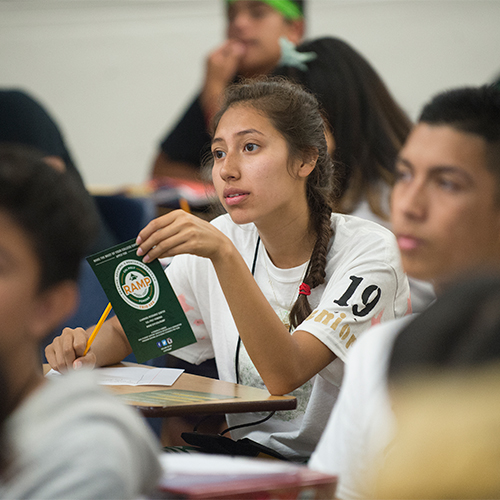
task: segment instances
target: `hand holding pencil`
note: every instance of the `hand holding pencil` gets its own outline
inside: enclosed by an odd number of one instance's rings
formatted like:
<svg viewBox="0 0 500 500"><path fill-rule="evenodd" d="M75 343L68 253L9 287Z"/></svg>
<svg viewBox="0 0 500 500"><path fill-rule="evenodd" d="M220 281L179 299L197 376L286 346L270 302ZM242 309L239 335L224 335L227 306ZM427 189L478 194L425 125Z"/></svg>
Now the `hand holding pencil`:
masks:
<svg viewBox="0 0 500 500"><path fill-rule="evenodd" d="M109 303L98 321L87 340L88 332L81 328L72 329L70 328L65 328L61 336L55 338L51 345L46 347L45 352L47 360L53 369L62 372L72 369L76 369L83 366L81 358L85 357L89 358L85 364L92 366L96 362L95 355L88 352L96 336L104 323L112 308L111 304Z"/></svg>

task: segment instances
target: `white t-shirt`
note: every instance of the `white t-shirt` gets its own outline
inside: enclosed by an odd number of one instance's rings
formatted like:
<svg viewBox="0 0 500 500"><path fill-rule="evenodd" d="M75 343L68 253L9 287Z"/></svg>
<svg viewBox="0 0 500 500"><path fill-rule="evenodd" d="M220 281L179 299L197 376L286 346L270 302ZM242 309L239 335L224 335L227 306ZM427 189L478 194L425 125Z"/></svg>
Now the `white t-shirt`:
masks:
<svg viewBox="0 0 500 500"><path fill-rule="evenodd" d="M409 281L411 296L412 312L415 313L423 312L431 303L435 301L436 297L433 285L429 282L424 281L409 277ZM367 200L363 199L358 204L354 210L350 215L355 216L378 223L390 230L391 230L391 223L374 214ZM383 206L385 211L389 214L389 204L391 191L385 182L382 187L383 198L384 202Z"/></svg>
<svg viewBox="0 0 500 500"><path fill-rule="evenodd" d="M393 233L376 224L353 216L333 214L331 219L334 236L327 258L326 283L312 290L309 300L314 312L296 329L308 331L320 340L337 355L336 359L318 375L292 393L298 398L298 410L278 412L266 423L232 432L232 437L238 439L245 436L272 448L289 457L297 460L308 458L314 449L325 426L336 399L342 379L344 362L355 340L372 325L406 315L409 305L409 289L407 279L401 267L399 254ZM190 255L175 256L166 272L192 326L198 342L171 353L189 362L197 364L215 356L220 379L231 382L236 382L235 360L238 332L211 262L207 259ZM254 278L279 317L284 317L283 309L288 311L295 300L308 263L293 269L278 269L271 262L261 241L257 253ZM259 237L254 224L235 225L227 214L211 222L230 238L251 270ZM264 384L242 345L238 361L239 379L242 384L264 388ZM262 414L227 415L229 426L256 421L262 418Z"/></svg>
<svg viewBox="0 0 500 500"><path fill-rule="evenodd" d="M387 370L393 344L398 333L411 321L412 315L373 328L357 343L350 354L341 391L337 402L319 443L308 464L312 469L331 474L338 475L339 480L335 496L343 500L369 498L371 493L376 471L374 467L378 459L382 457L393 436L395 426L387 384Z"/></svg>
<svg viewBox="0 0 500 500"><path fill-rule="evenodd" d="M161 475L161 466L159 460L160 447L155 437L136 411L116 400L97 385L94 373L87 370L79 370L60 377L53 377L34 393L10 416L5 425L5 436L12 455L12 476L8 476L7 482L0 482L0 498L11 499L101 499L133 500L154 491Z"/></svg>

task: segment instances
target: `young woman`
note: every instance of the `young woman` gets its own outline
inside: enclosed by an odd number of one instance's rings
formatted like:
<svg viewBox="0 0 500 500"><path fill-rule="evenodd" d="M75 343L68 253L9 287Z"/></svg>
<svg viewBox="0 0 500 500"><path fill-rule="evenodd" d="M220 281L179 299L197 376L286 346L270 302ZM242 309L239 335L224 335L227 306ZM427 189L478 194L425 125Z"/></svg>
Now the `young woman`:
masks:
<svg viewBox="0 0 500 500"><path fill-rule="evenodd" d="M221 202L228 213L209 223L182 211L174 211L153 221L138 235L139 253L146 263L160 257L175 256L166 272L185 310L199 342L173 353L194 364L215 356L220 379L261 387L265 385L272 394L294 393L298 399L298 409L290 412L280 412L264 423L232 432L232 438L249 437L293 459L307 459L316 445L336 399L348 350L356 339L373 324L404 315L408 309L409 290L393 235L378 224L331 212L333 165L327 151L324 124L315 98L300 87L280 79L264 79L230 86L225 102L215 121L210 162L214 184ZM87 355L81 358L89 332L82 329L64 331L45 352L53 368L61 370L86 364L103 366L120 360L130 352L130 346L117 319L113 318L105 323ZM257 421L256 415L228 415L229 426Z"/></svg>

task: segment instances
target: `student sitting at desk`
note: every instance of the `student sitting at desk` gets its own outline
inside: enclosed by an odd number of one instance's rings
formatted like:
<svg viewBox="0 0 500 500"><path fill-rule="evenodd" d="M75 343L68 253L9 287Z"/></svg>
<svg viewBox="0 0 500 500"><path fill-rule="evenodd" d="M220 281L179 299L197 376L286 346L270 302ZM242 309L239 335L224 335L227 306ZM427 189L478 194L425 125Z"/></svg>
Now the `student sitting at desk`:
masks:
<svg viewBox="0 0 500 500"><path fill-rule="evenodd" d="M373 324L403 316L408 310L409 286L402 269L394 235L380 225L354 217L332 212L333 165L327 150L324 123L315 98L300 87L281 79L263 79L230 86L222 109L216 117L210 163L213 181L221 202L228 213L209 223L178 209L151 222L138 236L139 252L147 263L159 257L175 256L166 273L182 303L198 340L195 344L173 353L194 364L215 356L221 380L259 387L265 386L274 395L293 393L298 399L297 411L278 413L264 423L232 432L232 438L248 437L298 461L307 460L314 449L336 400L348 351L359 336ZM118 320L114 318L105 323L87 355L82 357L90 333L81 329L66 329L45 351L52 368L63 370L84 365L107 365L122 359L132 350ZM250 424L263 416L247 415L227 415L229 425Z"/></svg>
<svg viewBox="0 0 500 500"><path fill-rule="evenodd" d="M70 314L77 301L76 280L80 262L97 228L96 215L86 192L71 176L64 175L39 159L43 156L29 153L19 147L3 145L0 149L0 320L2 330L0 335L1 399L0 498L19 499L58 499L79 498L134 499L153 490L160 473L156 444L148 429L134 412L116 401L97 386L91 373L84 371L49 381L43 378L38 346L46 334Z"/></svg>
<svg viewBox="0 0 500 500"><path fill-rule="evenodd" d="M203 85L199 94L192 102L176 125L163 139L152 169L152 178L160 178L166 176L200 180L201 159L207 150L210 143L209 126L222 98L225 88L240 77L251 78L270 73L280 60L280 38L284 38L295 44L299 43L305 30L305 0L224 0L227 25L225 41L207 56Z"/></svg>

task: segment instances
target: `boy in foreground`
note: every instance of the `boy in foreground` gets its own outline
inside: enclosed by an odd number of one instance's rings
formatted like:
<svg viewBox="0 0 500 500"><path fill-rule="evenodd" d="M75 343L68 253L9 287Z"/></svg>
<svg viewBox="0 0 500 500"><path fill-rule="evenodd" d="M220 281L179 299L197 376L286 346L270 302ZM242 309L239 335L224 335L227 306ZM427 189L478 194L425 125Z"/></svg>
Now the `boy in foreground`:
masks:
<svg viewBox="0 0 500 500"><path fill-rule="evenodd" d="M91 372L84 371L47 380L43 376L40 355L40 344L44 337L72 313L77 301L77 276L80 262L93 239L97 226L96 215L86 192L69 176L62 174L41 160L41 155L15 146L0 145L0 360L2 384L1 400L2 416L0 463L0 498L44 498L57 499L78 498L135 499L154 490L160 473L157 444L149 430L134 411L117 402L98 387Z"/></svg>
<svg viewBox="0 0 500 500"><path fill-rule="evenodd" d="M405 271L412 277L433 283L438 294L461 274L500 268L500 91L492 86L451 90L438 95L424 108L416 126L408 138L396 162L397 178L392 197L391 216ZM394 420L387 388L387 364L395 338L412 317L376 326L356 343L349 357L339 398L323 435L309 463L311 468L340 476L336 496L342 500L371 497L375 461L385 452L394 434Z"/></svg>

